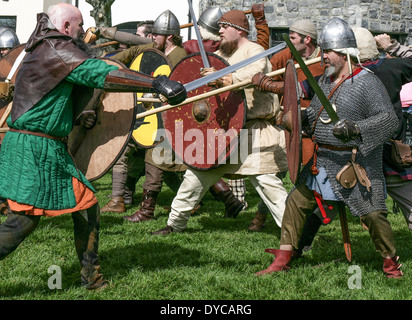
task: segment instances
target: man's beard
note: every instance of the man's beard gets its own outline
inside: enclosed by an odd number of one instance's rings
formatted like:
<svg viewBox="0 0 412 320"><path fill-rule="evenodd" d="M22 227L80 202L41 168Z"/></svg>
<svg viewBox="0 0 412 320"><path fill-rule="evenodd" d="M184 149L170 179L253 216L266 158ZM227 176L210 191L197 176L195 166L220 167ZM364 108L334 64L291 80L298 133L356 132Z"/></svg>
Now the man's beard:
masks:
<svg viewBox="0 0 412 320"><path fill-rule="evenodd" d="M159 50L160 51L164 52L165 46L165 40L163 41L160 43L159 43L155 41L155 49Z"/></svg>
<svg viewBox="0 0 412 320"><path fill-rule="evenodd" d="M324 73L326 77L334 76L336 72L336 70L335 66L330 65L326 68L325 69Z"/></svg>
<svg viewBox="0 0 412 320"><path fill-rule="evenodd" d="M84 39L77 38L75 39L73 39L75 44L76 44L79 49L85 52L93 58L96 58L98 53L98 50L93 48L92 45L88 44L87 44L82 40Z"/></svg>
<svg viewBox="0 0 412 320"><path fill-rule="evenodd" d="M224 54L230 56L238 47L238 40L235 40L231 41L222 41L219 46L219 50Z"/></svg>

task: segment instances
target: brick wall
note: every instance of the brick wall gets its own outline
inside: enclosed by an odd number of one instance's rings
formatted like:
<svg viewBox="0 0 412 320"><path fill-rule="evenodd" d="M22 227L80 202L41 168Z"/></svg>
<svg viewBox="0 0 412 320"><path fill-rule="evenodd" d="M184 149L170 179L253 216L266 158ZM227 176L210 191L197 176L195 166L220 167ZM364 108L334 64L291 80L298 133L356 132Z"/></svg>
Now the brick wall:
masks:
<svg viewBox="0 0 412 320"><path fill-rule="evenodd" d="M265 3L265 12L269 27L287 27L297 19L304 18L312 19L319 31L327 21L334 17L339 17L346 21L352 26L364 27L375 33L393 33L401 36L401 40L406 44L412 44L412 0L340 0L327 2L320 0L264 0L259 1L249 0L199 0L199 8L201 12L210 6L220 6L223 12L233 9L248 10L255 3ZM252 31L251 38L255 41L256 34ZM249 24L254 25L252 16Z"/></svg>

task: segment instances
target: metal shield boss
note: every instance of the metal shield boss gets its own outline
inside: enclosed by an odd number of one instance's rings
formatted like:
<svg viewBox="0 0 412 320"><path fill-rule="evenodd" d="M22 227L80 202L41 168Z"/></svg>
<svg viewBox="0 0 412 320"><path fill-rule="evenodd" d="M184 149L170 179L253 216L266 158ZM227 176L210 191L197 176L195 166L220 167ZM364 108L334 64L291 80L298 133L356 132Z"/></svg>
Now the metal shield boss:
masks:
<svg viewBox="0 0 412 320"><path fill-rule="evenodd" d="M134 94L131 92L106 92L100 89L95 89L92 98L84 110L95 110L97 117L96 125L90 129L86 129L82 126L74 126L74 127L68 138L68 148L74 160L77 167L86 177L90 181L98 179L104 175L114 165L121 155L129 140L134 126L136 116L134 104ZM100 58L111 65L114 65L120 68L126 68L126 66L116 60L109 58Z"/></svg>
<svg viewBox="0 0 412 320"><path fill-rule="evenodd" d="M160 112L141 119L137 119L135 125L132 135L133 140L142 148L149 148L154 146L164 140L162 132L163 122ZM172 68L168 59L160 50L150 48L145 50L136 57L130 65L130 69L155 77L161 75L169 76ZM152 94L134 93L137 114L159 107L163 104L161 102L155 103L146 103L138 102L136 98L148 97L152 97Z"/></svg>
<svg viewBox="0 0 412 320"><path fill-rule="evenodd" d="M11 108L11 104L13 97L14 85L17 72L21 64L21 60L18 58L25 48L25 44L21 44L13 49L9 52L2 58L0 58L0 128L8 128L6 120L10 113ZM7 83L6 81L15 63L19 63L16 70ZM0 132L0 145L3 140L5 132Z"/></svg>
<svg viewBox="0 0 412 320"><path fill-rule="evenodd" d="M175 153L177 158L190 167L202 170L207 170L226 163L231 163L229 157L234 150L238 150L239 144L239 134L245 123L245 98L243 90L228 91L165 111L162 115L166 136ZM201 77L199 72L204 66L200 53L194 53L184 58L173 68L170 79L186 84ZM212 53L206 53L211 66L219 70L227 67L228 63L223 59ZM209 92L217 88L207 85L188 92L188 98Z"/></svg>
<svg viewBox="0 0 412 320"><path fill-rule="evenodd" d="M283 97L284 119L286 147L287 153L288 166L290 178L293 183L296 183L299 175L302 158L302 127L301 120L300 99L298 93L298 84L295 66L293 60L289 60L286 65L284 77L284 93Z"/></svg>

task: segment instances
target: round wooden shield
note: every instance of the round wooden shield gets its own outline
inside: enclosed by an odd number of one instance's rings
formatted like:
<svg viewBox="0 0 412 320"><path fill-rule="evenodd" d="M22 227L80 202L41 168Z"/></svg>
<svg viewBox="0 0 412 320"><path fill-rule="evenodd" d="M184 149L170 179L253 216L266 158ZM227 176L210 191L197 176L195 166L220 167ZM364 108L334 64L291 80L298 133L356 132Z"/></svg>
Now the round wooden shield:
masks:
<svg viewBox="0 0 412 320"><path fill-rule="evenodd" d="M107 92L96 88L92 98L84 110L95 110L97 115L97 121L94 127L88 130L81 126L75 126L69 136L68 143L68 147L79 170L81 170L88 180L91 181L101 178L114 165L121 155L129 140L135 121L136 115L134 105L134 98L133 93ZM100 58L110 64L123 68L127 68L118 61L110 58Z"/></svg>
<svg viewBox="0 0 412 320"><path fill-rule="evenodd" d="M296 70L293 60L289 60L286 65L284 77L284 92L283 99L284 117L286 125L289 129L285 129L285 135L287 154L288 166L290 178L293 183L296 183L300 172L302 157L302 126L301 121L300 100L298 94L298 86Z"/></svg>
<svg viewBox="0 0 412 320"><path fill-rule="evenodd" d="M165 134L177 157L190 167L202 170L207 170L225 164L233 150L238 149L238 141L240 130L244 127L246 116L244 101L245 97L243 90L227 91L211 97L168 110L162 113ZM185 84L200 78L200 70L204 65L200 53L194 53L184 58L173 68L170 79ZM225 60L213 53L206 53L210 64L218 70L225 68L229 65ZM205 85L188 93L188 98L209 92L217 88Z"/></svg>
<svg viewBox="0 0 412 320"><path fill-rule="evenodd" d="M8 77L17 59L23 51L25 47L25 44L21 44L10 51L4 57L0 59L0 82L4 82ZM0 145L3 140L6 131L8 127L6 121L10 113L12 105L12 99L0 99L0 127L5 129L0 130ZM11 78L10 82L14 84L17 73L20 67L21 61L20 61L19 65Z"/></svg>
<svg viewBox="0 0 412 320"><path fill-rule="evenodd" d="M158 113L136 120L135 129L132 134L132 138L140 147L147 148L151 148L164 140L164 136L161 134L163 126L163 121L160 113ZM155 77L161 75L169 76L172 68L168 58L160 51L156 49L150 48L145 50L134 59L130 66L130 69ZM137 99L148 96L151 97L151 94L135 93L135 102L137 114L156 108L160 107L163 103L146 103L138 102Z"/></svg>

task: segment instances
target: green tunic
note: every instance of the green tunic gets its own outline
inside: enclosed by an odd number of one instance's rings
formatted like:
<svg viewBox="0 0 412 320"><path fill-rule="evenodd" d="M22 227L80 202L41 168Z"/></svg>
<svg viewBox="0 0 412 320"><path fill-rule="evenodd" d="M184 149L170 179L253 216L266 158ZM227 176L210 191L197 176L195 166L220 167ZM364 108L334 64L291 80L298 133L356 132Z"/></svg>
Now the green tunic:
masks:
<svg viewBox="0 0 412 320"><path fill-rule="evenodd" d="M53 210L58 210L76 207L76 203L72 183L72 177L76 177L94 191L94 189L81 172L77 170L68 152L65 144L57 140L26 134L14 132L7 132L1 147L0 156L0 197L13 200L19 203L32 205L38 208ZM73 126L73 116L72 91L75 85L84 85L89 87L102 89L106 76L110 71L119 69L115 66L109 65L102 60L89 59L76 68L48 94L41 99L35 106L21 116L13 124L9 116L7 123L10 128L41 132L54 136L63 137L68 136Z"/></svg>

